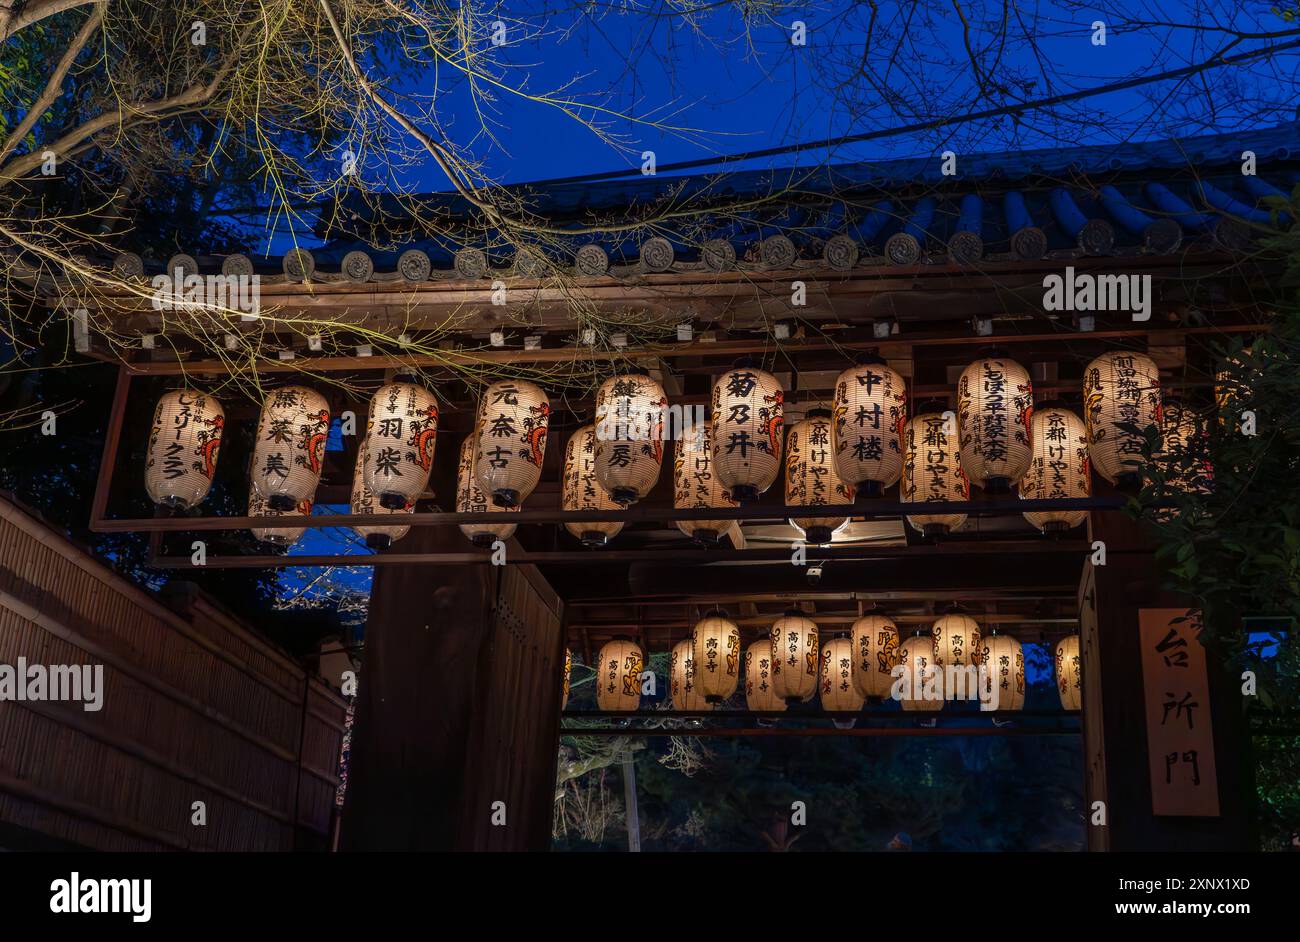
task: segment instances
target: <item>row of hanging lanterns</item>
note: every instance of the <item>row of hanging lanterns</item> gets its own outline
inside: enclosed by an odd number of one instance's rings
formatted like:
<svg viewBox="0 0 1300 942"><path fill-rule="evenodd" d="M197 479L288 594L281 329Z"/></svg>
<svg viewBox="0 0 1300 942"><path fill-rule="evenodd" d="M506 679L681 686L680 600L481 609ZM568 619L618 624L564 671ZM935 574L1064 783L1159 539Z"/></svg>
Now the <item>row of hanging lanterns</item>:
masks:
<svg viewBox="0 0 1300 942"><path fill-rule="evenodd" d="M931 409L908 418L905 379L883 362L865 356L839 376L829 411L813 408L783 436L784 391L773 375L743 362L721 376L713 386L710 423L678 438L673 461L675 508L730 508L757 499L785 468L785 503L821 511L790 520L811 543L827 543L847 522L856 493L875 494L899 482L901 502L918 504L969 500L971 483L1000 492L1017 483L1022 498L1081 498L1091 495L1090 467L1112 483L1131 484L1140 473L1124 462L1139 458L1143 437L1122 426L1164 426L1156 364L1143 354L1114 351L1095 358L1084 371L1084 418L1052 402L1034 408L1029 372L1009 358L991 354L970 365L958 380L956 417ZM663 459L665 394L659 384L640 371L607 378L598 391L595 423L575 431L565 447L562 509L611 511L608 521L565 526L588 545L603 545L623 528L616 513L645 496L657 481ZM552 407L543 389L527 380L505 380L489 385L479 403L473 435L461 446L457 508L486 513L518 510L540 479ZM353 511L409 513L430 479L439 415L433 394L407 376L376 391L359 451ZM299 385L272 390L262 409L250 472L251 490L272 512L296 513L313 498L319 483L330 422L329 406L320 394ZM154 502L182 510L201 502L210 487L226 420L217 399L191 390L174 390L159 400L150 437L145 486ZM910 525L928 536L945 535L965 523L965 514L907 514ZM680 529L703 543L716 542L734 530L736 521L682 521ZM1045 532L1078 526L1085 511L1027 513L1025 518ZM464 531L479 542L512 531L510 524L491 523ZM1178 410L1171 437L1192 435L1188 410ZM366 533L379 546L399 537L402 526Z"/></svg>
<svg viewBox="0 0 1300 942"><path fill-rule="evenodd" d="M1018 639L995 631L984 635L975 619L956 611L938 618L931 628L918 627L910 636L902 637L896 624L887 616L867 615L856 620L847 636L832 638L819 647L818 625L800 612L793 609L774 622L769 637L750 643L741 665L739 628L720 611L711 612L693 627L691 638L676 642L670 654L670 692L673 709L684 711L708 711L734 694L743 675L747 710L777 713L819 695L823 711L857 712L868 699L879 701L891 698L900 665L909 678L899 705L906 710L938 711L944 707L944 668L982 666L985 690L969 690L967 695L991 702L996 687L997 709L1010 712L1023 709L1026 693L1024 652ZM601 710L629 712L639 708L644 659L641 648L628 638L618 638L606 644L599 653L597 699ZM1082 673L1078 635L1068 635L1055 646L1055 681L1063 710L1079 710L1082 702ZM571 660L566 658L565 691Z"/></svg>

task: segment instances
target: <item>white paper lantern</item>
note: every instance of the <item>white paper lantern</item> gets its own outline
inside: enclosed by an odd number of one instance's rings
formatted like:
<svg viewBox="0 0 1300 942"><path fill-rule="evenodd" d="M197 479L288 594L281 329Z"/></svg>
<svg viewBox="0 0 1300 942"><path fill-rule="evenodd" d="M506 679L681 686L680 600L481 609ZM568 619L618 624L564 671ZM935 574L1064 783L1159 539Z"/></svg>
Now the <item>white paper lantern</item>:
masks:
<svg viewBox="0 0 1300 942"><path fill-rule="evenodd" d="M291 510L286 511L273 508L254 489L250 488L249 495L248 517L298 517L309 516L313 510L311 500L304 501ZM255 527L250 530L255 539L279 547L289 547L301 539L305 532L305 527L289 529L275 528L259 528Z"/></svg>
<svg viewBox="0 0 1300 942"><path fill-rule="evenodd" d="M982 654L981 658L985 688L983 699L990 709L1002 711L1018 711L1023 709L1026 694L1024 657L1021 643L1012 636L994 633L981 638Z"/></svg>
<svg viewBox="0 0 1300 942"><path fill-rule="evenodd" d="M980 627L974 619L959 613L949 613L936 620L932 628L935 663L939 666L965 666L979 663L980 648Z"/></svg>
<svg viewBox="0 0 1300 942"><path fill-rule="evenodd" d="M480 437L476 473L478 483L497 507L512 507L520 505L534 489L540 477L544 458L551 409L547 396L539 386L523 380L503 380L489 386L480 401L476 422Z"/></svg>
<svg viewBox="0 0 1300 942"><path fill-rule="evenodd" d="M965 501L969 499L969 482L961 467L955 427L951 427L941 412L928 412L914 417L904 426L904 465L900 493L903 503L918 503ZM907 515L908 523L927 537L944 535L960 527L968 519L966 514Z"/></svg>
<svg viewBox="0 0 1300 942"><path fill-rule="evenodd" d="M916 633L904 639L900 649L900 663L904 676L900 678L899 701L902 709L912 711L940 711L944 705L943 670L935 663L933 638L930 632L918 628Z"/></svg>
<svg viewBox="0 0 1300 942"><path fill-rule="evenodd" d="M864 704L864 698L854 683L854 653L852 641L847 638L837 638L829 641L823 646L821 654L820 699L822 710L830 712L858 712Z"/></svg>
<svg viewBox="0 0 1300 942"><path fill-rule="evenodd" d="M267 397L261 414L251 470L253 487L271 509L290 511L304 501L312 501L320 479L330 424L330 414L326 400L313 390L298 386L287 386L272 391Z"/></svg>
<svg viewBox="0 0 1300 942"><path fill-rule="evenodd" d="M775 694L790 704L811 700L818 688L819 660L818 626L796 610L790 610L773 624L771 638Z"/></svg>
<svg viewBox="0 0 1300 942"><path fill-rule="evenodd" d="M697 426L677 439L674 460L674 509L707 509L738 506L712 471L712 427L708 423ZM705 545L716 545L738 522L730 520L692 520L678 522L678 528L686 535Z"/></svg>
<svg viewBox="0 0 1300 942"><path fill-rule="evenodd" d="M629 639L617 638L603 646L598 659L597 698L599 709L607 711L634 711L639 708L643 667L643 656L640 647Z"/></svg>
<svg viewBox="0 0 1300 942"><path fill-rule="evenodd" d="M596 444L595 459L596 478L617 502L626 506L646 496L657 482L663 458L663 424L667 398L661 385L647 375L630 373L608 378L597 391L595 411Z"/></svg>
<svg viewBox="0 0 1300 942"><path fill-rule="evenodd" d="M835 469L833 458L831 435L832 420L829 410L812 409L805 418L790 429L786 444L785 475L785 503L790 506L817 507L847 506L853 504L853 491L843 483ZM801 530L807 543L820 545L830 543L834 534L850 523L848 516L791 517L790 524Z"/></svg>
<svg viewBox="0 0 1300 942"><path fill-rule="evenodd" d="M670 689L672 710L698 711L713 710L713 705L706 698L697 685L698 678L693 657L693 646L690 638L676 643L670 651Z"/></svg>
<svg viewBox="0 0 1300 942"><path fill-rule="evenodd" d="M1056 406L1043 405L1034 413L1031 428L1032 455L1029 469L1020 482L1019 493L1022 499L1082 498L1090 496L1089 454L1084 423L1069 410ZM1023 513L1027 521L1046 533L1062 532L1083 523L1087 519L1088 511L1058 511Z"/></svg>
<svg viewBox="0 0 1300 942"><path fill-rule="evenodd" d="M774 680L774 665L771 639L763 639L750 644L746 651L745 682L746 706L749 711L784 711L786 707L785 699L777 695Z"/></svg>
<svg viewBox="0 0 1300 942"><path fill-rule="evenodd" d="M520 511L520 505L505 509L493 507L489 502L487 496L479 486L474 470L479 438L477 434L470 434L463 442L459 453L456 509L457 513L474 513L483 515L483 519L470 524L460 524L459 529L476 546L489 549L497 540L504 541L510 539L516 531L516 525L512 523L492 523L488 521L507 513Z"/></svg>
<svg viewBox="0 0 1300 942"><path fill-rule="evenodd" d="M713 468L723 486L729 490L734 500L743 503L755 501L776 479L781 469L781 453L784 392L773 375L755 367L739 366L719 377L712 390Z"/></svg>
<svg viewBox="0 0 1300 942"><path fill-rule="evenodd" d="M364 484L378 499L378 504L386 509L403 511L417 501L425 489L432 469L438 424L438 411L435 397L429 390L413 382L397 381L383 386L372 396L365 438L367 459L364 469Z"/></svg>
<svg viewBox="0 0 1300 942"><path fill-rule="evenodd" d="M146 489L150 498L161 506L182 510L195 506L205 498L210 489L221 445L225 419L221 404L216 398L191 388L166 392L157 403L149 439L145 478Z"/></svg>
<svg viewBox="0 0 1300 942"><path fill-rule="evenodd" d="M1166 485L1177 491L1206 494L1212 490L1213 467L1204 453L1205 423L1202 417L1179 400L1166 398L1162 405L1162 437L1160 450L1154 455L1166 470ZM1158 514L1160 518L1168 519L1176 510Z"/></svg>
<svg viewBox="0 0 1300 942"><path fill-rule="evenodd" d="M724 701L734 693L740 678L740 643L738 627L720 612L714 612L697 623L692 630L692 647L696 687L709 703L718 703Z"/></svg>
<svg viewBox="0 0 1300 942"><path fill-rule="evenodd" d="M366 470L368 466L370 438L366 436L360 440L352 490L350 512L355 515L383 514L406 515L413 512L415 505L413 501L399 509L383 506L378 503L366 482ZM376 549L386 548L409 532L409 525L390 527L377 527L357 526L353 528L369 547Z"/></svg>
<svg viewBox="0 0 1300 942"><path fill-rule="evenodd" d="M853 678L859 692L864 697L883 699L889 697L894 679L892 672L899 662L899 632L894 622L886 616L869 615L855 620L851 632L851 642L855 660Z"/></svg>
<svg viewBox="0 0 1300 942"><path fill-rule="evenodd" d="M1119 427L1130 425L1142 430L1151 425L1161 426L1161 395L1158 367L1148 356L1136 352L1112 351L1099 356L1090 363L1084 373L1084 417L1092 466L1110 483L1127 488L1140 487L1143 435Z"/></svg>
<svg viewBox="0 0 1300 942"><path fill-rule="evenodd" d="M872 498L899 480L903 465L902 433L907 417L906 385L903 377L878 359L865 357L837 378L833 402L833 443L835 467L841 479L861 494Z"/></svg>
<svg viewBox="0 0 1300 942"><path fill-rule="evenodd" d="M1028 371L1011 359L998 356L987 356L973 363L962 372L957 385L957 395L961 466L971 482L991 493L1005 493L1024 476L1030 461L1030 423L1033 410L1032 382Z"/></svg>
<svg viewBox="0 0 1300 942"><path fill-rule="evenodd" d="M562 484L562 509L566 511L610 510L617 512L624 510L608 493L595 477L595 425L586 425L574 432L566 445ZM577 523L565 522L564 527L588 546L603 546L621 531L623 524L615 520Z"/></svg>
<svg viewBox="0 0 1300 942"><path fill-rule="evenodd" d="M1055 650L1055 675L1062 708L1066 710L1080 710L1082 705L1082 689L1080 639L1078 635L1068 635L1059 642Z"/></svg>

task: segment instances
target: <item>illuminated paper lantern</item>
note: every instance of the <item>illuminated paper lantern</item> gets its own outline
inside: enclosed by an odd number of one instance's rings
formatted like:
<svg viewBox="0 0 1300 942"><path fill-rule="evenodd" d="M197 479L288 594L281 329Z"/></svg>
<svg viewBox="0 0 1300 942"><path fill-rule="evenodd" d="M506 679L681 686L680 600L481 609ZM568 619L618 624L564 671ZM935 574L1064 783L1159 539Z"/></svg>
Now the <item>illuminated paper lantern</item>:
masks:
<svg viewBox="0 0 1300 942"><path fill-rule="evenodd" d="M980 627L974 619L962 614L953 612L937 619L932 628L935 663L939 666L964 666L979 663L980 649Z"/></svg>
<svg viewBox="0 0 1300 942"><path fill-rule="evenodd" d="M1030 425L1033 408L1032 383L1028 371L1011 359L989 355L973 363L962 372L957 385L957 400L961 466L971 482L991 493L1005 493L1024 476L1031 458Z"/></svg>
<svg viewBox="0 0 1300 942"><path fill-rule="evenodd" d="M1162 432L1161 449L1153 456L1166 468L1166 485L1177 491L1206 494L1212 490L1213 466L1203 452L1206 433L1205 424L1196 412L1179 401L1166 399L1162 405ZM1158 514L1159 518L1168 519L1175 511Z"/></svg>
<svg viewBox="0 0 1300 942"><path fill-rule="evenodd" d="M1042 405L1033 415L1031 430L1032 455L1029 468L1019 485L1019 494L1022 499L1084 498L1091 494L1090 465L1087 435L1083 422L1072 411L1053 405ZM1022 514L1029 523L1046 533L1059 533L1079 525L1087 519L1088 511L1057 510Z"/></svg>
<svg viewBox="0 0 1300 942"><path fill-rule="evenodd" d="M904 675L901 679L898 698L902 709L912 711L939 711L944 707L943 670L935 663L933 636L919 627L914 634L904 639L900 648L900 665Z"/></svg>
<svg viewBox="0 0 1300 942"><path fill-rule="evenodd" d="M212 396L190 389L168 391L158 400L149 439L145 478L147 494L158 505L180 510L195 506L205 498L210 489L220 450L225 419L221 404Z"/></svg>
<svg viewBox="0 0 1300 942"><path fill-rule="evenodd" d="M738 627L719 611L710 614L696 624L692 632L692 645L695 679L695 685L709 703L719 703L730 697L735 691L740 678L740 641Z"/></svg>
<svg viewBox="0 0 1300 942"><path fill-rule="evenodd" d="M456 508L457 513L469 513L482 514L484 519L468 524L460 524L459 529L476 546L489 549L497 540L506 541L517 531L514 523L489 523L501 513L518 512L521 506L502 509L493 507L480 486L474 473L475 461L479 439L477 434L470 434L463 442L459 453Z"/></svg>
<svg viewBox="0 0 1300 942"><path fill-rule="evenodd" d="M254 490L250 488L249 496L248 517L295 517L310 516L312 509L311 501L304 501L293 509L287 511L274 508ZM254 528L249 530L256 540L280 547L289 547L299 541L305 533L305 527L289 529Z"/></svg>
<svg viewBox="0 0 1300 942"><path fill-rule="evenodd" d="M691 640L687 639L674 644L670 654L670 689L672 710L713 710L712 703L708 701L698 686L693 653L693 645Z"/></svg>
<svg viewBox="0 0 1300 942"><path fill-rule="evenodd" d="M1157 365L1149 357L1136 352L1112 351L1097 357L1085 369L1083 386L1085 423L1092 466L1110 483L1127 488L1140 487L1142 474L1139 466L1144 439L1141 433L1123 429L1120 425L1130 425L1142 430L1151 425L1161 426L1161 392Z"/></svg>
<svg viewBox="0 0 1300 942"><path fill-rule="evenodd" d="M981 638L981 659L985 688L982 701L989 704L988 709L1003 711L1018 711L1023 709L1026 694L1024 657L1021 643L1012 636L994 633Z"/></svg>
<svg viewBox="0 0 1300 942"><path fill-rule="evenodd" d="M373 493L367 484L365 472L368 466L370 439L366 437L360 440L354 477L350 510L353 515L372 514L386 514L405 515L414 511L414 501L398 509L385 506L376 501ZM386 548L409 532L409 525L390 527L377 527L357 526L353 528L369 547L376 549Z"/></svg>
<svg viewBox="0 0 1300 942"><path fill-rule="evenodd" d="M572 650L566 647L563 670L562 687L561 710L566 708L570 693L572 664Z"/></svg>
<svg viewBox="0 0 1300 942"><path fill-rule="evenodd" d="M822 710L830 712L858 712L864 704L864 698L855 685L853 677L854 667L854 652L852 640L845 638L837 638L829 641L823 646L821 654L820 699Z"/></svg>
<svg viewBox="0 0 1300 942"><path fill-rule="evenodd" d="M479 435L476 474L478 483L495 506L508 508L520 505L534 489L540 477L544 457L551 408L547 396L539 386L523 380L503 380L489 386L480 401L476 422Z"/></svg>
<svg viewBox="0 0 1300 942"><path fill-rule="evenodd" d="M889 696L894 679L891 671L899 664L899 634L896 624L886 616L868 615L856 620L852 626L851 641L854 654L854 666L853 679L861 696L883 700Z"/></svg>
<svg viewBox="0 0 1300 942"><path fill-rule="evenodd" d="M738 506L712 471L712 427L706 423L696 427L676 440L674 460L674 509L708 509ZM737 524L734 520L692 520L678 522L678 527L684 534L705 545L716 545Z"/></svg>
<svg viewBox="0 0 1300 942"><path fill-rule="evenodd" d="M260 419L251 472L253 487L271 509L289 511L305 501L312 501L319 483L330 424L330 414L326 400L313 390L298 386L287 386L272 391L266 399Z"/></svg>
<svg viewBox="0 0 1300 942"><path fill-rule="evenodd" d="M628 505L647 495L657 482L662 462L664 411L668 401L661 385L647 375L631 373L608 378L600 387L596 395L595 418L596 437L595 466L596 478L619 504Z"/></svg>
<svg viewBox="0 0 1300 942"><path fill-rule="evenodd" d="M438 424L438 411L435 397L429 390L413 382L397 381L382 386L372 398L367 422L364 476L365 486L378 497L378 504L386 509L401 511L414 504L425 490L432 469Z"/></svg>
<svg viewBox="0 0 1300 942"><path fill-rule="evenodd" d="M598 658L597 697L599 709L607 711L634 711L639 708L643 665L643 655L639 646L628 638L616 638L602 647Z"/></svg>
<svg viewBox="0 0 1300 942"><path fill-rule="evenodd" d="M961 467L955 427L949 427L942 413L930 412L916 416L904 425L904 465L899 495L904 503L965 501L969 499L969 482ZM910 525L927 537L944 535L960 527L968 519L966 514L907 515Z"/></svg>
<svg viewBox="0 0 1300 942"><path fill-rule="evenodd" d="M776 695L791 704L810 700L817 692L819 672L818 626L797 610L790 610L773 624L771 631L771 644L773 664L773 678Z"/></svg>
<svg viewBox="0 0 1300 942"><path fill-rule="evenodd" d="M581 511L604 510L620 511L625 509L613 499L595 477L595 425L587 425L574 432L566 445L562 484L562 509L566 511ZM604 545L621 531L623 523L615 521L567 522L563 525L573 535L589 546L595 547Z"/></svg>
<svg viewBox="0 0 1300 942"><path fill-rule="evenodd" d="M1245 347L1242 351L1243 357L1230 356L1226 358L1221 368L1216 371L1214 391L1216 405L1220 424L1234 424L1240 421L1240 413L1250 400L1252 388L1262 377L1260 371L1252 367L1248 368L1246 364L1252 356L1252 347Z"/></svg>
<svg viewBox="0 0 1300 942"><path fill-rule="evenodd" d="M755 367L739 366L719 377L712 390L713 468L723 486L729 490L733 499L741 503L755 501L776 479L781 469L781 455L784 391L772 375Z"/></svg>
<svg viewBox="0 0 1300 942"><path fill-rule="evenodd" d="M1055 650L1055 675L1062 708L1066 710L1080 710L1082 703L1082 690L1080 640L1079 635L1068 635L1059 642Z"/></svg>
<svg viewBox="0 0 1300 942"><path fill-rule="evenodd" d="M903 466L902 434L907 417L906 385L903 377L878 358L864 357L837 378L832 406L834 463L841 480L861 494L873 497L899 480Z"/></svg>
<svg viewBox="0 0 1300 942"><path fill-rule="evenodd" d="M824 409L813 409L808 412L806 418L791 428L787 437L785 465L785 503L790 506L815 507L852 505L853 491L840 480L833 459L831 435L831 413ZM831 542L833 534L849 523L849 516L819 517L790 518L790 523L803 532L806 542L820 545Z"/></svg>
<svg viewBox="0 0 1300 942"><path fill-rule="evenodd" d="M784 711L786 707L785 699L777 695L774 680L774 665L771 639L763 639L753 643L747 647L745 669L745 689L747 709L751 711Z"/></svg>

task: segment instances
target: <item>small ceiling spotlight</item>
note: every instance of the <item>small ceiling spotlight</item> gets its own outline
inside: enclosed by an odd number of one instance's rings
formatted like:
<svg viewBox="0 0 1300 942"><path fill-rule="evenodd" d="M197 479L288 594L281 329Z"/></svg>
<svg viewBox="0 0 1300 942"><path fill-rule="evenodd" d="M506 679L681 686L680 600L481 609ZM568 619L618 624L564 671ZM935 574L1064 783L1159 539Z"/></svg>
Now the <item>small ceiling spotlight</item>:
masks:
<svg viewBox="0 0 1300 942"><path fill-rule="evenodd" d="M688 342L693 339L693 327L692 323L688 321L677 325L676 330L677 341Z"/></svg>
<svg viewBox="0 0 1300 942"><path fill-rule="evenodd" d="M318 334L314 334L307 337L307 343L309 351L318 352L322 351L322 337Z"/></svg>
<svg viewBox="0 0 1300 942"><path fill-rule="evenodd" d="M991 336L993 332L993 322L991 318L972 317L972 327L976 336Z"/></svg>
<svg viewBox="0 0 1300 942"><path fill-rule="evenodd" d="M490 333L489 339L491 347L505 347L505 336L503 331L495 330Z"/></svg>
<svg viewBox="0 0 1300 942"><path fill-rule="evenodd" d="M147 350L153 350L156 346L156 335L152 334L141 334L141 348Z"/></svg>
<svg viewBox="0 0 1300 942"><path fill-rule="evenodd" d="M814 565L809 566L806 573L807 582L811 585L815 585L819 584L822 578L824 570L824 564L819 563Z"/></svg>
<svg viewBox="0 0 1300 942"><path fill-rule="evenodd" d="M775 339L782 340L789 339L790 335L790 326L788 322L778 322L774 325L773 332Z"/></svg>
<svg viewBox="0 0 1300 942"><path fill-rule="evenodd" d="M581 343L586 346L594 346L596 342L596 330L588 328L583 330L581 336Z"/></svg>
<svg viewBox="0 0 1300 942"><path fill-rule="evenodd" d="M1088 314L1076 314L1074 320L1074 324L1077 330L1081 332L1091 332L1095 331L1096 325L1096 319L1094 315Z"/></svg>
<svg viewBox="0 0 1300 942"><path fill-rule="evenodd" d="M885 339L891 336L896 326L896 322L890 319L885 319L872 322L872 331L874 339Z"/></svg>

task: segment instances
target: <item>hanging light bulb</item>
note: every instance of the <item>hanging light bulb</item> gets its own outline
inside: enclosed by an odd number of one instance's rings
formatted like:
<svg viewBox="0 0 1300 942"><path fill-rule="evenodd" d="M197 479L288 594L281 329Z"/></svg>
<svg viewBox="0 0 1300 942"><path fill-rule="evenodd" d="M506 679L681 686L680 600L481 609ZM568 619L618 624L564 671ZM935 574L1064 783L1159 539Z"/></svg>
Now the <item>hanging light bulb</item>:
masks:
<svg viewBox="0 0 1300 942"><path fill-rule="evenodd" d="M1084 417L1092 466L1108 481L1122 488L1133 489L1141 486L1142 473L1137 464L1142 461L1143 434L1120 427L1127 424L1141 430L1151 425L1161 427L1161 394L1158 367L1147 355L1128 351L1112 351L1095 358L1085 370L1083 387L1084 401Z"/></svg>
<svg viewBox="0 0 1300 942"><path fill-rule="evenodd" d="M737 506L730 494L720 483L712 468L712 425L707 423L696 426L676 440L674 463L674 509L708 509ZM678 527L684 534L705 545L717 545L737 522L728 520L691 520L678 522Z"/></svg>
<svg viewBox="0 0 1300 942"><path fill-rule="evenodd" d="M1020 482L1019 492L1021 499L1085 498L1090 495L1089 453L1084 423L1072 412L1058 405L1043 403L1033 415L1031 430L1032 455L1029 469ZM1079 525L1087 519L1087 511L1062 511L1028 512L1022 514L1028 522L1045 533L1059 533Z"/></svg>
<svg viewBox="0 0 1300 942"><path fill-rule="evenodd" d="M982 677L985 685L983 701L990 704L989 708L1001 711L1018 711L1023 709L1025 698L1025 668L1022 644L1012 636L999 634L995 628L992 633L983 637L981 641L981 663L984 669Z"/></svg>
<svg viewBox="0 0 1300 942"><path fill-rule="evenodd" d="M372 397L365 436L366 463L363 469L364 486L378 497L378 504L386 510L403 511L417 501L426 488L433 464L438 422L438 411L435 397L430 391L409 377L400 377L395 381L382 386Z"/></svg>
<svg viewBox="0 0 1300 942"><path fill-rule="evenodd" d="M497 540L504 541L510 539L516 531L516 525L512 523L489 523L490 518L499 518L502 509L490 506L487 497L478 484L474 469L479 439L478 434L470 434L463 442L459 453L456 508L457 513L474 513L483 515L483 520L460 525L459 529L476 546L489 549ZM517 504L503 512L518 512L521 506Z"/></svg>
<svg viewBox="0 0 1300 942"><path fill-rule="evenodd" d="M1055 676L1062 709L1067 710L1080 710L1082 705L1082 697L1080 639L1077 633L1064 637L1055 648Z"/></svg>
<svg viewBox="0 0 1300 942"><path fill-rule="evenodd" d="M313 390L298 386L287 386L272 391L266 399L260 419L251 472L253 487L274 511L291 511L301 503L312 500L320 479L330 423L330 414L326 400Z"/></svg>
<svg viewBox="0 0 1300 942"><path fill-rule="evenodd" d="M586 425L574 432L566 445L562 487L562 510L569 511L611 510L617 512L623 509L608 493L595 477L595 425ZM596 521L598 522L565 523L565 528L586 545L594 547L603 546L622 530L623 524L617 521Z"/></svg>
<svg viewBox="0 0 1300 942"><path fill-rule="evenodd" d="M942 412L927 412L916 416L904 425L904 463L900 494L903 502L914 503L965 501L969 499L969 482L961 467L956 436L955 419L950 412L947 420ZM968 519L966 514L907 515L908 523L927 537L944 535L959 528Z"/></svg>
<svg viewBox="0 0 1300 942"><path fill-rule="evenodd" d="M775 711L784 711L786 707L785 699L777 695L774 680L774 664L771 638L758 640L749 646L746 652L745 692L747 709L754 712Z"/></svg>
<svg viewBox="0 0 1300 942"><path fill-rule="evenodd" d="M899 480L903 465L902 433L907 417L906 385L903 377L877 357L863 355L837 378L834 392L832 434L835 468L842 481L861 495L875 497Z"/></svg>
<svg viewBox="0 0 1300 942"><path fill-rule="evenodd" d="M830 639L823 647L821 654L820 693L822 710L829 712L858 712L864 704L864 699L853 680L854 652L852 641L847 638Z"/></svg>
<svg viewBox="0 0 1300 942"><path fill-rule="evenodd" d="M647 495L658 480L663 456L663 422L667 400L662 386L642 370L608 378L597 391L595 411L596 447L594 459L596 478L615 501L623 505L631 504Z"/></svg>
<svg viewBox="0 0 1300 942"><path fill-rule="evenodd" d="M147 494L158 505L184 511L200 503L209 491L219 454L225 422L224 411L216 398L192 389L167 391L157 402L149 439L145 478Z"/></svg>
<svg viewBox="0 0 1300 942"><path fill-rule="evenodd" d="M1005 493L1024 476L1031 458L1030 423L1033 410L1032 383L1028 371L1014 360L991 353L967 367L958 379L957 392L961 466L971 482L982 487L989 493Z"/></svg>
<svg viewBox="0 0 1300 942"><path fill-rule="evenodd" d="M861 695L878 701L889 697L894 678L892 672L899 662L899 634L896 624L886 616L868 615L855 620L851 630L852 648L855 658L853 679Z"/></svg>
<svg viewBox="0 0 1300 942"><path fill-rule="evenodd" d="M738 365L718 379L712 390L713 467L722 485L729 490L733 499L741 503L753 502L774 482L781 469L781 449L784 391L771 374L752 366Z"/></svg>
<svg viewBox="0 0 1300 942"><path fill-rule="evenodd" d="M477 458L476 476L479 485L488 495L495 506L509 508L521 505L535 487L540 477L545 451L550 412L549 399L537 384L520 380L504 380L489 385L480 402L476 422L480 437Z"/></svg>
<svg viewBox="0 0 1300 942"><path fill-rule="evenodd" d="M603 646L600 652L597 692L599 710L629 712L638 709L640 703L641 677L644 662L642 652L639 646L628 638L616 638Z"/></svg>
<svg viewBox="0 0 1300 942"><path fill-rule="evenodd" d="M735 692L740 676L740 648L739 631L736 625L725 617L725 613L717 609L695 625L692 632L692 646L696 686L709 703L718 703L727 699Z"/></svg>
<svg viewBox="0 0 1300 942"><path fill-rule="evenodd" d="M817 625L797 610L792 609L774 623L771 632L771 646L773 666L773 681L776 695L791 704L810 700L817 692L819 671L818 659L819 653Z"/></svg>
<svg viewBox="0 0 1300 942"><path fill-rule="evenodd" d="M397 509L378 504L365 479L370 457L371 440L368 436L360 439L351 497L350 512L355 515L384 514L406 515L414 511L414 502ZM368 547L375 549L384 549L407 534L410 529L409 525L392 527L377 527L357 526L352 529L365 541Z"/></svg>
<svg viewBox="0 0 1300 942"><path fill-rule="evenodd" d="M930 632L918 626L913 635L905 639L900 649L900 662L904 675L901 679L899 702L902 709L920 711L940 711L944 705L943 671L934 661L934 641Z"/></svg>
<svg viewBox="0 0 1300 942"><path fill-rule="evenodd" d="M803 420L790 429L786 444L785 503L791 506L815 507L852 505L853 491L840 480L832 457L831 414L827 409L811 409ZM849 523L849 516L839 517L811 517L791 518L790 523L802 532L806 542L819 545L830 543L833 535Z"/></svg>
<svg viewBox="0 0 1300 942"><path fill-rule="evenodd" d="M693 657L693 644L689 638L676 643L671 650L670 659L670 687L672 710L694 711L713 710L713 705L704 695L697 684L698 678Z"/></svg>

